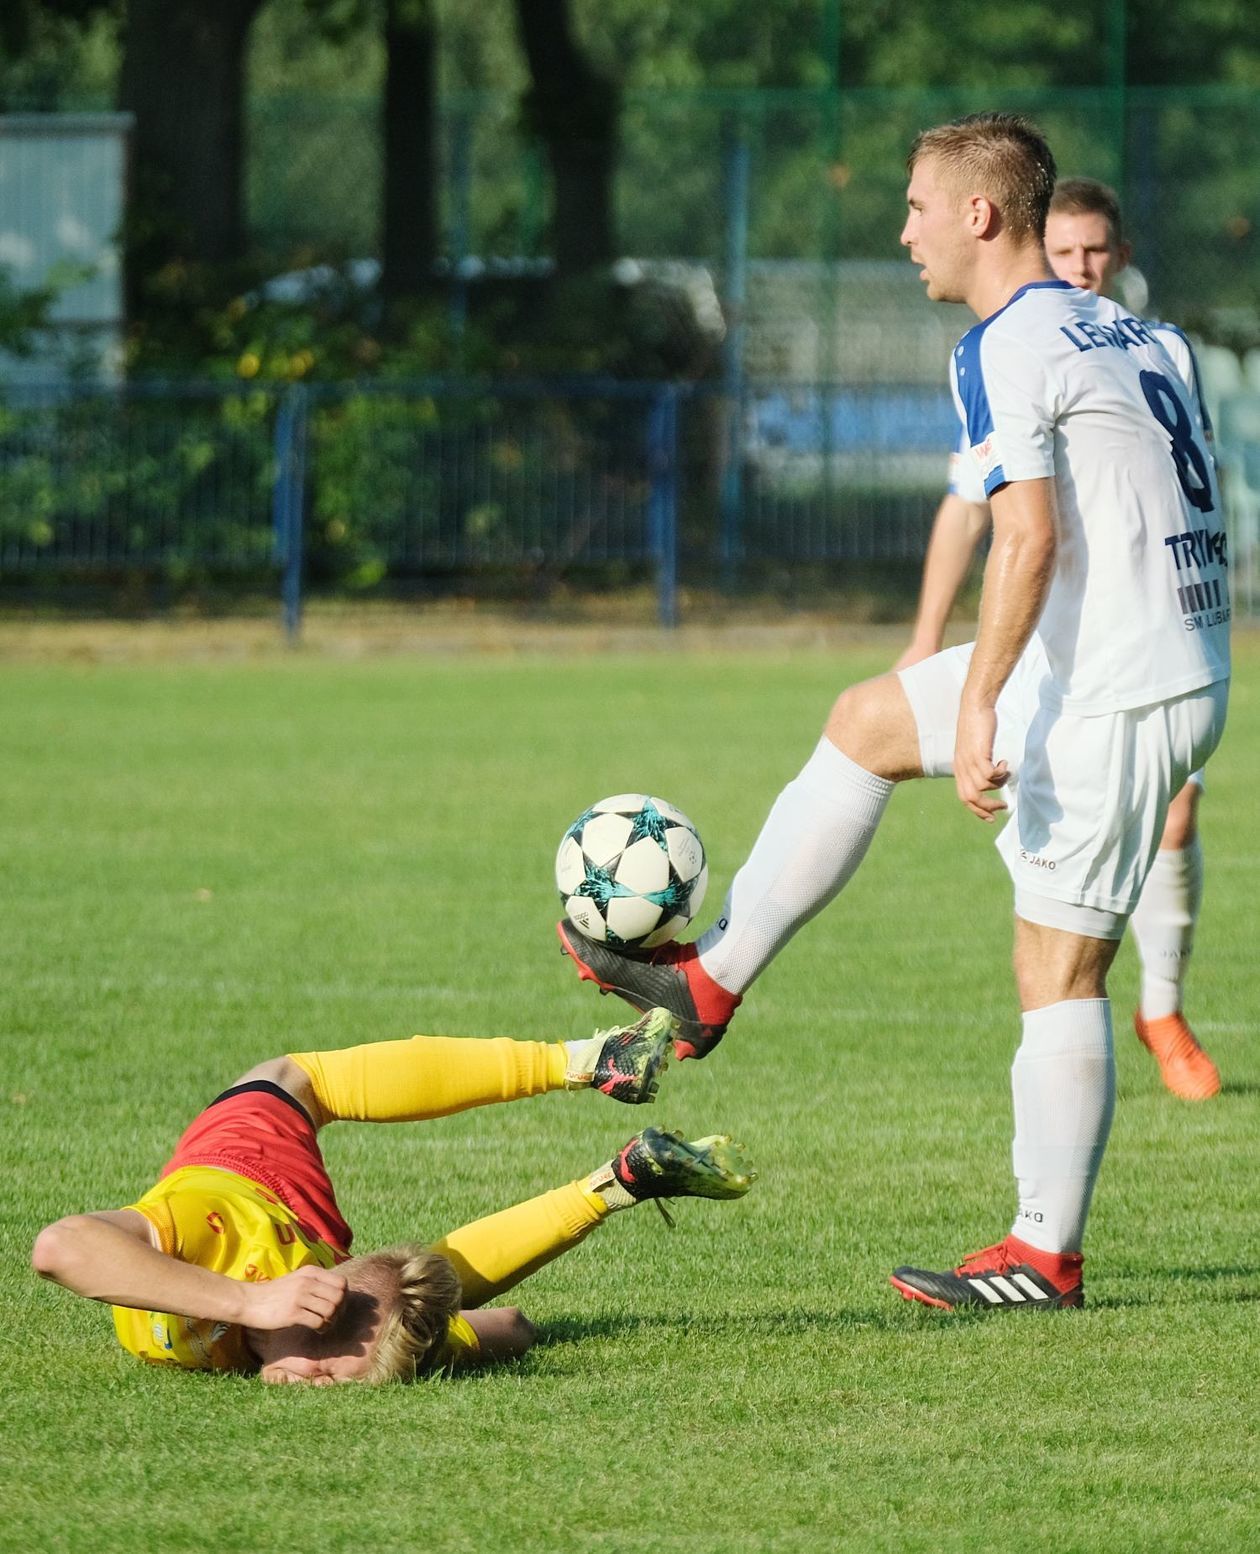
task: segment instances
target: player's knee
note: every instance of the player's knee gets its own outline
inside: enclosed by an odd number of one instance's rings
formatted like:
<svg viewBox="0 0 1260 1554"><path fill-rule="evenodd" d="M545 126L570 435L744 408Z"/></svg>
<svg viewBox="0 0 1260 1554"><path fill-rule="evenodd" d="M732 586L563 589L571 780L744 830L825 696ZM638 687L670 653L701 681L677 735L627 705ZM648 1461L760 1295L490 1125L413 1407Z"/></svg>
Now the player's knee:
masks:
<svg viewBox="0 0 1260 1554"><path fill-rule="evenodd" d="M826 737L845 755L871 773L893 781L919 774L919 762L917 731L907 698L896 675L885 674L845 689L834 704L825 729Z"/></svg>
<svg viewBox="0 0 1260 1554"><path fill-rule="evenodd" d="M873 688L878 682L868 681L849 687L840 694L833 706L826 725L826 733L833 743L841 745L842 741L855 746L861 746L869 742L875 721L875 702L877 698Z"/></svg>

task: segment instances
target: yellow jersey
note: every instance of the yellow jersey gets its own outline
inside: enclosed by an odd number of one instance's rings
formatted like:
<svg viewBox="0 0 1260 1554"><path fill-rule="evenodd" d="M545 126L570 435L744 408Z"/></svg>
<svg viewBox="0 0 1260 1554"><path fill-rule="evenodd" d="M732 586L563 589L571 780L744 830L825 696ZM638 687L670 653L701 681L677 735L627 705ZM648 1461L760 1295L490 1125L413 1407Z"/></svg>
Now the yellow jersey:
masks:
<svg viewBox="0 0 1260 1554"><path fill-rule="evenodd" d="M165 1254L231 1278L251 1282L274 1279L312 1264L330 1268L347 1259L347 1254L302 1232L295 1214L271 1190L243 1176L217 1167L193 1165L175 1170L128 1207L144 1215L151 1226L156 1246ZM241 1326L179 1315L115 1306L112 1310L116 1335L124 1348L142 1360L196 1370L252 1371L258 1367ZM479 1346L473 1329L461 1316L454 1317L438 1366L450 1368L475 1358Z"/></svg>

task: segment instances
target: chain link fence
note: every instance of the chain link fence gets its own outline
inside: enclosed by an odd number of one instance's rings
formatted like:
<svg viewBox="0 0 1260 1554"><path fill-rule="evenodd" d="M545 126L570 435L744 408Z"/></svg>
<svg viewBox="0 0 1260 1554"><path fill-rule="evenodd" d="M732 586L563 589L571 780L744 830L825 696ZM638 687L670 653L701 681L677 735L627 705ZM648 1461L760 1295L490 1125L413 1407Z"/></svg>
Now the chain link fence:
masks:
<svg viewBox="0 0 1260 1554"><path fill-rule="evenodd" d="M1063 175L1096 176L1118 187L1154 311L1191 327L1239 327L1260 308L1260 94L1248 87L1004 90L998 103L985 92L889 90L630 92L623 104L615 195L620 247L626 255L651 259L685 259L708 265L727 294L731 261L811 261L824 267L812 291L798 284L789 316L816 324L852 302L832 296L825 267L857 261L896 260L904 209L904 159L915 133L932 123L996 106L1029 113L1046 131ZM273 252L376 253L381 178L378 106L374 100L263 96L251 102L249 195L251 229ZM515 101L499 94L466 93L443 102L440 162L441 216L447 258L513 259L546 257L547 176L537 145L523 132Z"/></svg>

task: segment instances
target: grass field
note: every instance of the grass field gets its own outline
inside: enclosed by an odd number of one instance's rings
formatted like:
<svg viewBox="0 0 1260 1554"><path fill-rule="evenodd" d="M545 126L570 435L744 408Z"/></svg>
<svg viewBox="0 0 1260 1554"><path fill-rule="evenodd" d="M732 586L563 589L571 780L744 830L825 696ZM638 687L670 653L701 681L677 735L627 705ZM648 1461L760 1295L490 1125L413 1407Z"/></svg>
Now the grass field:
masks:
<svg viewBox="0 0 1260 1554"><path fill-rule="evenodd" d="M631 656L270 658L245 663L13 664L0 668L6 775L0 1160L4 1373L0 1394L0 1548L45 1551L314 1550L552 1551L917 1550L1236 1550L1260 1547L1255 1397L1260 1361L1260 1065L1255 994L1259 642L1242 635L1231 720L1203 810L1209 881L1188 1008L1227 1080L1219 1100L1197 1108L1170 1099L1129 1029L1137 972L1127 947L1113 976L1121 1099L1089 1235L1086 1311L1033 1319L949 1317L902 1303L885 1281L899 1261L944 1265L1003 1232L1011 1215L1008 1068L1019 1030L1008 967L1008 888L988 835L939 783L901 791L854 885L763 977L712 1059L671 1068L652 1114L564 1094L418 1126L330 1129L325 1151L360 1246L424 1237L593 1168L644 1121L743 1136L762 1177L742 1204L681 1203L672 1235L650 1209L621 1216L518 1293L546 1338L528 1359L499 1373L387 1390L266 1388L252 1380L148 1371L114 1346L107 1312L35 1279L27 1255L39 1225L69 1211L126 1204L151 1181L184 1121L234 1076L265 1055L411 1033L582 1035L622 1009L577 983L553 940L552 854L564 825L593 797L640 786L680 802L706 837L715 907L775 793L806 755L836 688L888 661L884 644L863 650Z"/></svg>

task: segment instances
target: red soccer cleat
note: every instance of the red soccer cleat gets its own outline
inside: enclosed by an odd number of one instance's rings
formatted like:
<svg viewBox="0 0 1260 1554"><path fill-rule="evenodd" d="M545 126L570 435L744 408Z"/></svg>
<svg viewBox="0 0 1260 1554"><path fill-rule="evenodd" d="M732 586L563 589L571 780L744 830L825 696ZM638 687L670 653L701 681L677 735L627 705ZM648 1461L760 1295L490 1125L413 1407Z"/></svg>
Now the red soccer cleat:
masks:
<svg viewBox="0 0 1260 1554"><path fill-rule="evenodd" d="M556 926L563 950L575 963L580 979L594 981L603 993L616 993L640 1011L662 1006L677 1018L680 1025L673 1040L678 1059L705 1057L721 1039L742 997L719 986L701 967L695 945L670 943L650 952L621 952L585 937L566 919Z"/></svg>
<svg viewBox="0 0 1260 1554"><path fill-rule="evenodd" d="M889 1280L903 1296L946 1311L967 1308L986 1310L1046 1310L1084 1306L1083 1261L1081 1254L1047 1253L1008 1235L1005 1240L967 1257L955 1269L939 1273L906 1266L896 1269Z"/></svg>

